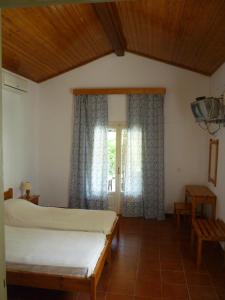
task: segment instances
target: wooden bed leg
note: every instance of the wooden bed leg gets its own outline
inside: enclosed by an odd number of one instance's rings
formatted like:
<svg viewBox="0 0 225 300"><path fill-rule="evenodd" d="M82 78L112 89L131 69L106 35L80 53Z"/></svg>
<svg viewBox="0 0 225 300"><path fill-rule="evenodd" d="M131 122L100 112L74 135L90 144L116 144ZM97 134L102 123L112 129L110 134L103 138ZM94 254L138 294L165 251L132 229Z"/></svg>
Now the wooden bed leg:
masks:
<svg viewBox="0 0 225 300"><path fill-rule="evenodd" d="M116 235L117 243L118 245L120 238L120 229L118 224L117 232Z"/></svg>
<svg viewBox="0 0 225 300"><path fill-rule="evenodd" d="M112 249L110 248L108 252L107 261L109 268L111 267L112 255Z"/></svg>
<svg viewBox="0 0 225 300"><path fill-rule="evenodd" d="M91 287L90 296L90 300L97 300L96 291L96 281L94 275L91 279Z"/></svg>

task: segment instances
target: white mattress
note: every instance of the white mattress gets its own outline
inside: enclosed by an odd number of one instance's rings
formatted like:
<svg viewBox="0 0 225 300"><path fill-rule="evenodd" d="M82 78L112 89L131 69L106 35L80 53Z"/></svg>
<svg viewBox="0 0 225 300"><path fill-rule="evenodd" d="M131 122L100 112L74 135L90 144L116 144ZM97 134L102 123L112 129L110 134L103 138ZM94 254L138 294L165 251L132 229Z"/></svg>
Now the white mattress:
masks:
<svg viewBox="0 0 225 300"><path fill-rule="evenodd" d="M28 201L21 199L12 199L4 201L5 207L5 223L6 225L22 227L40 228L44 228L66 230L88 231L91 232L101 232L108 235L111 231L114 222L117 216L115 212L111 211L94 210L76 209L69 209L50 207L45 207L36 205Z"/></svg>
<svg viewBox="0 0 225 300"><path fill-rule="evenodd" d="M96 233L72 231L62 231L42 229L12 227L5 225L6 247L6 262L9 263L28 264L44 266L70 267L79 268L88 268L87 276L90 276L93 272L99 258L104 247L106 238L104 234L100 233Z"/></svg>

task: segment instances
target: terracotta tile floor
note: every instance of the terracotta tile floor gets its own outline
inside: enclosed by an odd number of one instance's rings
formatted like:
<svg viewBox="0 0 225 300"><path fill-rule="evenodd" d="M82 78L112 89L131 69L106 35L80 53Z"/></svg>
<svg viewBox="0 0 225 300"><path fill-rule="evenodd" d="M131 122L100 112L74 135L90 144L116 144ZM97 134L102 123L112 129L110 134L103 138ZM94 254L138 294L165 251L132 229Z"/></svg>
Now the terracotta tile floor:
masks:
<svg viewBox="0 0 225 300"><path fill-rule="evenodd" d="M200 270L196 269L194 257L190 250L190 234L188 226L184 226L177 232L173 219L169 219L160 222L151 220L135 219L128 219L122 218L121 225L120 245L113 244L113 252L111 269L105 268L98 286L98 300L139 300L143 299L150 300L225 300L225 277L224 254L218 245L206 244L204 248L204 258L203 265ZM89 295L83 294L76 295L68 293L27 288L9 287L8 292L8 300L38 300L42 299L51 300L82 300L89 299Z"/></svg>

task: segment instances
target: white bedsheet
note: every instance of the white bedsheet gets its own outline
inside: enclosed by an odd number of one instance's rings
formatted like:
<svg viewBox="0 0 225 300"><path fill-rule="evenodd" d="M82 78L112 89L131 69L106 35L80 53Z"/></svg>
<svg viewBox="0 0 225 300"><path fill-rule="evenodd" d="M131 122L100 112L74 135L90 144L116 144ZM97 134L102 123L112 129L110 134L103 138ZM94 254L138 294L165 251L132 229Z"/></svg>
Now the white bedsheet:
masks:
<svg viewBox="0 0 225 300"><path fill-rule="evenodd" d="M100 233L71 231L62 231L42 229L25 228L13 227L5 225L6 247L6 262L39 265L84 268L88 268L88 272L87 276L90 276L93 272L96 264L104 247L106 238L104 234Z"/></svg>
<svg viewBox="0 0 225 300"><path fill-rule="evenodd" d="M45 207L36 205L28 201L21 199L12 199L4 201L5 207L5 223L6 225L22 227L40 228L44 228L66 230L88 231L91 232L101 232L105 234L109 234L116 218L116 213L112 211L93 210L75 209L69 209L50 207Z"/></svg>

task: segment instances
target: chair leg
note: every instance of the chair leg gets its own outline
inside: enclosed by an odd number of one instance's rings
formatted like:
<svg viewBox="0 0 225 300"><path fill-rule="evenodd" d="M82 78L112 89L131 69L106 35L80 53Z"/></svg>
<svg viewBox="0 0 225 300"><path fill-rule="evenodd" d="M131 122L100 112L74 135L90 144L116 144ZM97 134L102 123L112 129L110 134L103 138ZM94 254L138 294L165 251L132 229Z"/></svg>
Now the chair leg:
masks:
<svg viewBox="0 0 225 300"><path fill-rule="evenodd" d="M197 251L197 268L199 269L200 266L202 261L202 240L199 236L198 238Z"/></svg>
<svg viewBox="0 0 225 300"><path fill-rule="evenodd" d="M177 227L180 228L180 215L181 214L177 213Z"/></svg>

